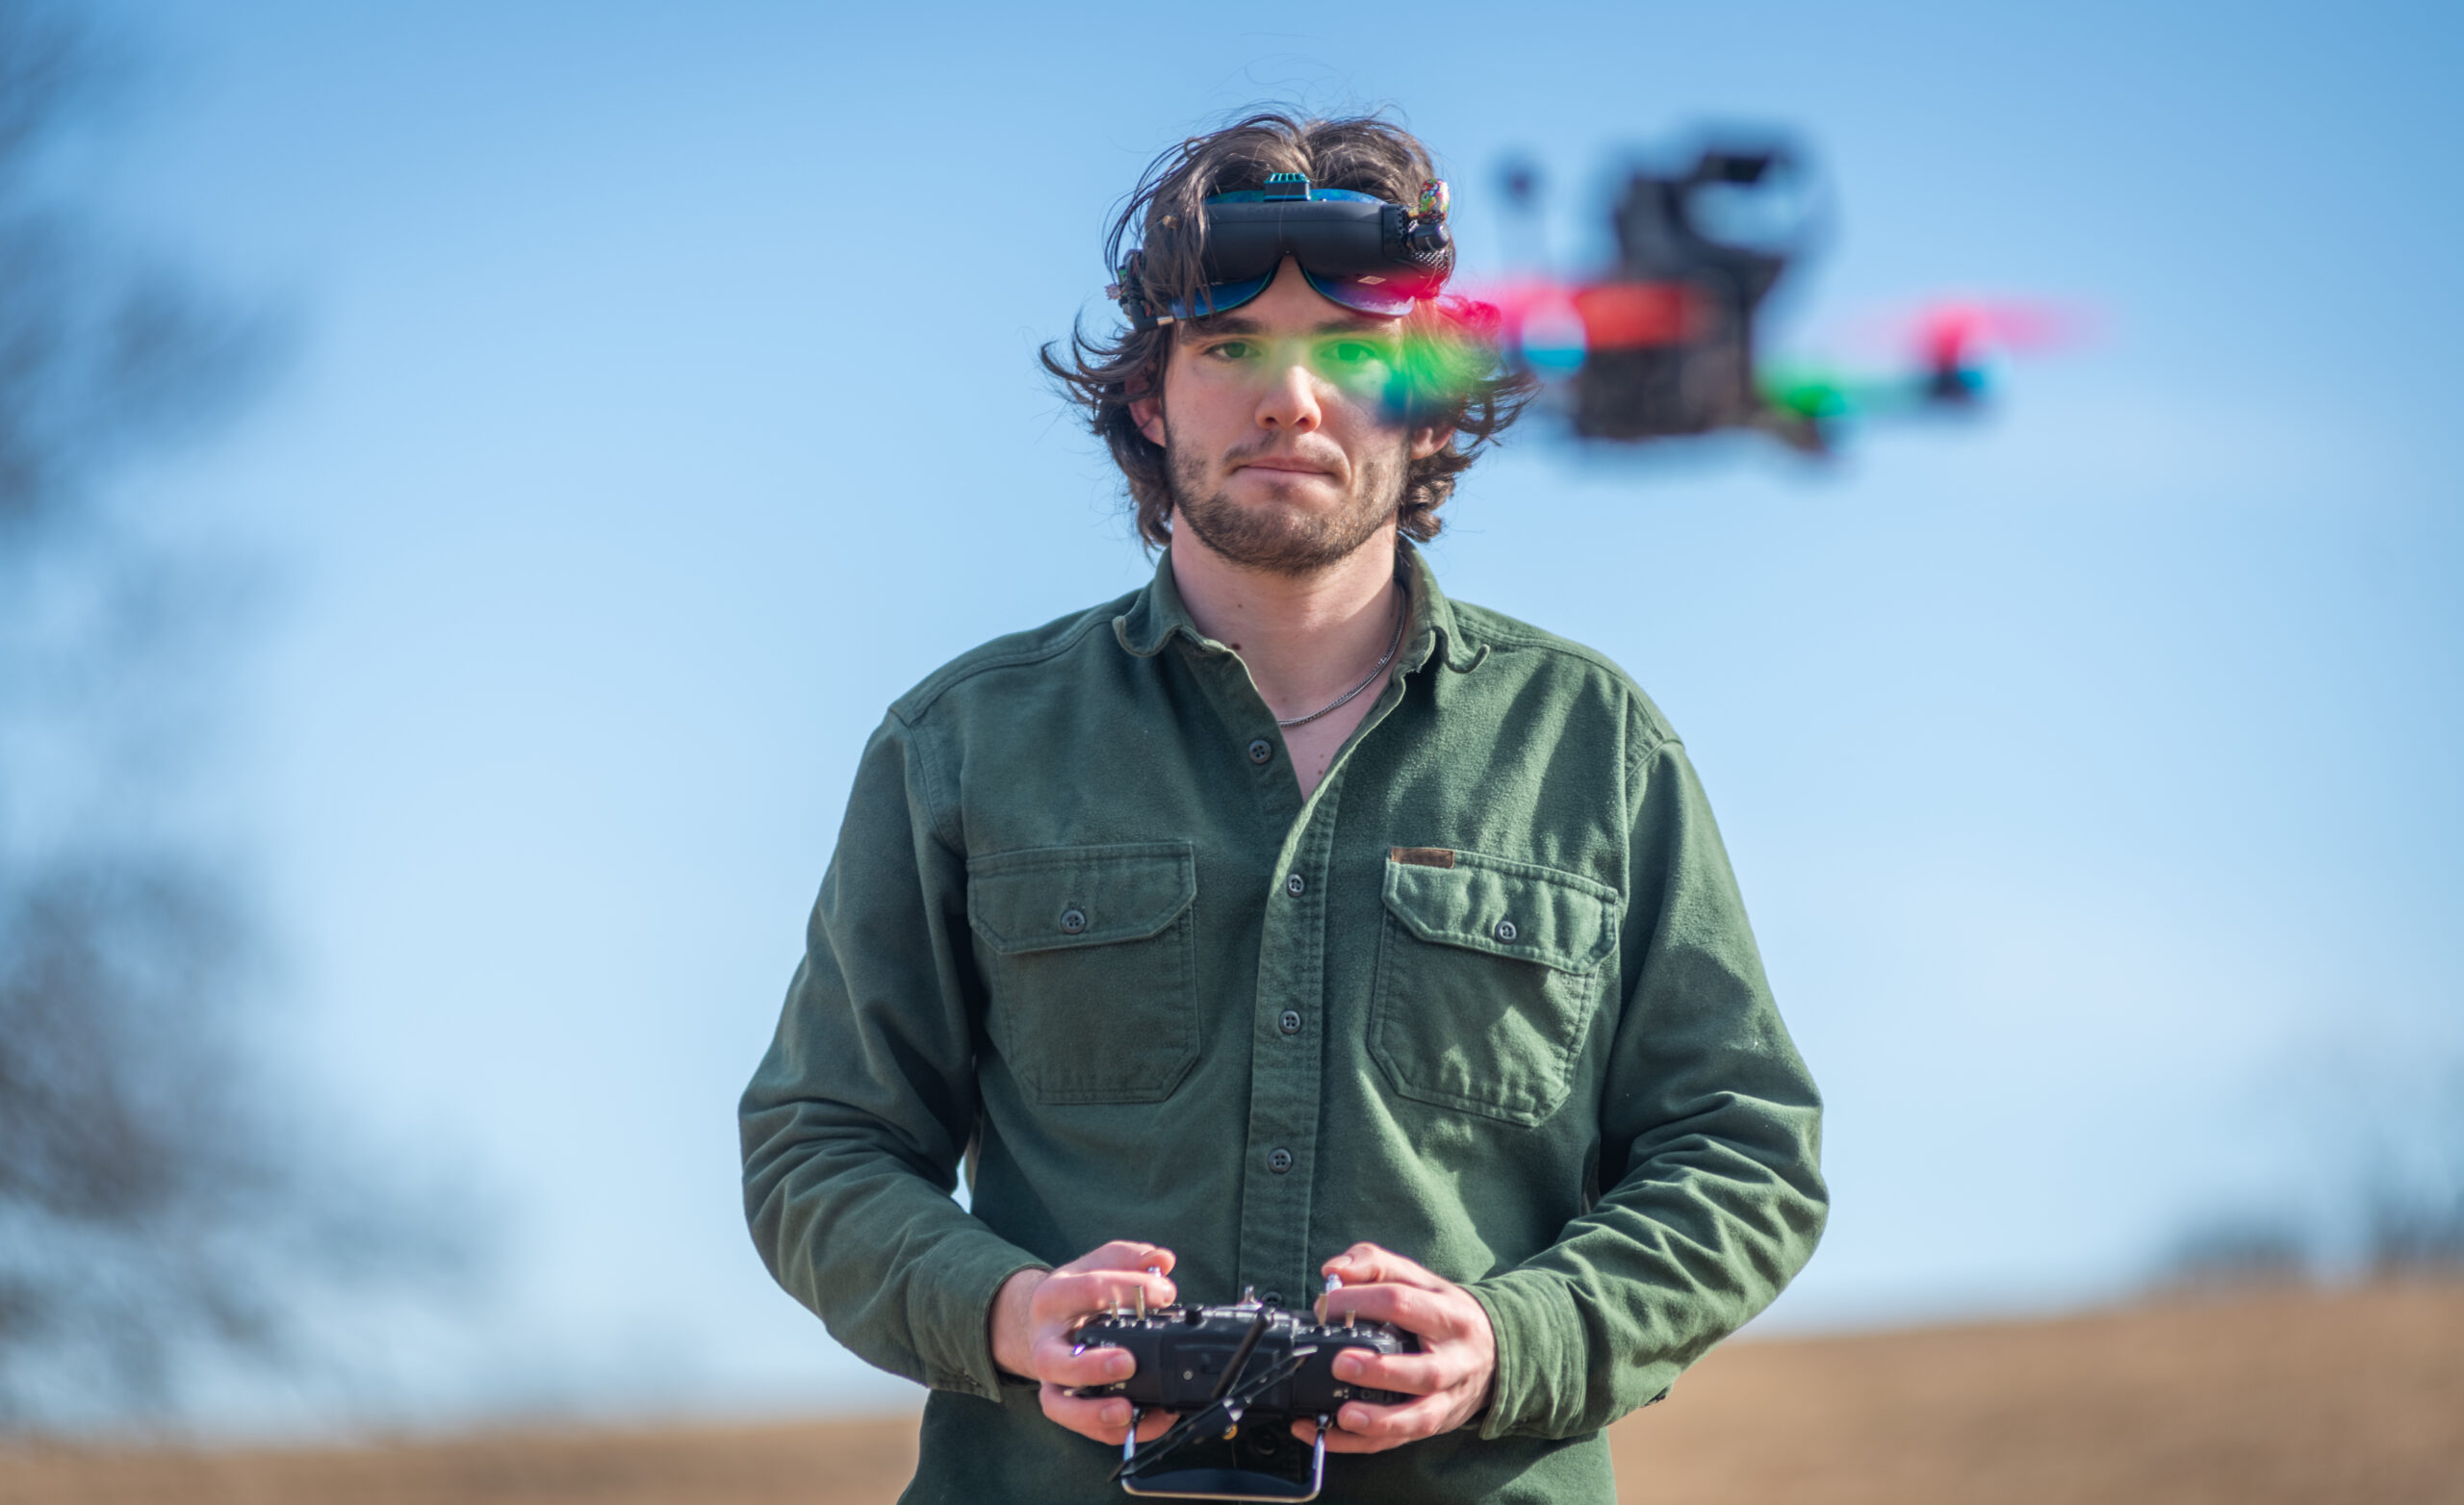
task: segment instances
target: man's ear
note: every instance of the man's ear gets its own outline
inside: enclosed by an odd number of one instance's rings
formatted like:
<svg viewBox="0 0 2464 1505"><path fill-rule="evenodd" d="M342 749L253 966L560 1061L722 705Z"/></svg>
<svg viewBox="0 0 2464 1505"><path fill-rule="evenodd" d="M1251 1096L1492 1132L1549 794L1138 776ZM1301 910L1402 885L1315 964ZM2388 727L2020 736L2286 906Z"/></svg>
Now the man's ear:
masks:
<svg viewBox="0 0 2464 1505"><path fill-rule="evenodd" d="M1142 436L1160 447L1167 446L1167 433L1160 397L1148 396L1131 400L1129 407L1129 414Z"/></svg>
<svg viewBox="0 0 2464 1505"><path fill-rule="evenodd" d="M1415 461L1428 458L1443 448L1451 430L1438 425L1424 425L1413 429L1410 442L1410 456Z"/></svg>

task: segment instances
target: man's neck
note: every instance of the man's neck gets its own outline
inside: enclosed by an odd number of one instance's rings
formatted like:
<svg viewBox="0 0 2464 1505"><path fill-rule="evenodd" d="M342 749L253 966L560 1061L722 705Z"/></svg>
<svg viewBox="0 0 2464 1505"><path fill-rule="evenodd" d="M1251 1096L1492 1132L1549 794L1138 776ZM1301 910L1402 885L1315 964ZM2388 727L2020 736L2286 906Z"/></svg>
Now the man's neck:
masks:
<svg viewBox="0 0 2464 1505"><path fill-rule="evenodd" d="M1265 701L1279 720L1308 715L1358 684L1394 639L1396 618L1395 530L1391 523L1349 556L1321 572L1296 576L1245 569L1218 554L1188 529L1178 530L1170 553L1174 583L1195 626L1239 652Z"/></svg>

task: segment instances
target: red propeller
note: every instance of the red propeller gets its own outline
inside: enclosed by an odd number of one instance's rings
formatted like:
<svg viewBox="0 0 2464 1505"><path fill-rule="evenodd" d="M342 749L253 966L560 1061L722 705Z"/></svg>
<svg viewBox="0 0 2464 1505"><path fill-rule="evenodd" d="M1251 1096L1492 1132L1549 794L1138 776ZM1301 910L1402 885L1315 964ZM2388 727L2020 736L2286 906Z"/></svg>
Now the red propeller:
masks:
<svg viewBox="0 0 2464 1505"><path fill-rule="evenodd" d="M1951 298L1934 302L1895 321L1900 333L1894 344L1912 347L1929 370L1964 370L1986 351L2030 352L2076 344L2086 338L2092 322L2084 311L2071 307L2033 301Z"/></svg>

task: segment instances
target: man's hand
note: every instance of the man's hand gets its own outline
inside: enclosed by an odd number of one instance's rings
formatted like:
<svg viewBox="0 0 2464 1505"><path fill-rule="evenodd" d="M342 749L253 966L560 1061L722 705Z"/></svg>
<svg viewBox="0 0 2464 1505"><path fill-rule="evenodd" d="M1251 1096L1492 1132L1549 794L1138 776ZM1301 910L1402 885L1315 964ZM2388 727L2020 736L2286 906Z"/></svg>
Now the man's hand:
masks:
<svg viewBox="0 0 2464 1505"><path fill-rule="evenodd" d="M1351 1401L1344 1404L1326 1440L1328 1452L1376 1452L1453 1430L1474 1417L1487 1402L1496 1367L1495 1337L1485 1311L1471 1294L1415 1263L1373 1243L1362 1242L1323 1263L1322 1272L1341 1278L1344 1287L1319 1299L1320 1321L1340 1322L1347 1314L1392 1324L1419 1337L1422 1352L1379 1357L1351 1348L1333 1361L1333 1376L1347 1383L1402 1392L1419 1398L1387 1407ZM1303 1442L1315 1441L1315 1421L1296 1420L1294 1430Z"/></svg>
<svg viewBox="0 0 2464 1505"><path fill-rule="evenodd" d="M1066 1388L1105 1385L1129 1377L1136 1365L1130 1353L1116 1347L1099 1347L1075 1355L1074 1329L1088 1316L1117 1308L1134 1308L1142 1290L1148 1308L1169 1304L1176 1296L1173 1282L1148 1270L1169 1272L1176 1259L1170 1250L1141 1242L1116 1239L1054 1270L1025 1269L1007 1279L996 1295L990 1316L993 1354L1002 1370L1040 1382L1040 1404L1046 1416L1067 1429L1116 1447L1124 1441L1133 1406L1125 1397L1073 1397ZM1142 1417L1138 1432L1141 1442L1158 1436L1175 1420L1172 1413L1151 1411Z"/></svg>

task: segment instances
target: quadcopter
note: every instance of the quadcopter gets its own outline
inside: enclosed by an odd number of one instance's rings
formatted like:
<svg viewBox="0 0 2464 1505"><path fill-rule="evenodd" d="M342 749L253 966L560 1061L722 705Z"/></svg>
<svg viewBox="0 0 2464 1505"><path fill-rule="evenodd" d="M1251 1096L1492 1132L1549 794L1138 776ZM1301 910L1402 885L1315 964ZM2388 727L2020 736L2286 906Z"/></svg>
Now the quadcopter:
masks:
<svg viewBox="0 0 2464 1505"><path fill-rule="evenodd" d="M2061 344L2076 319L2049 307L2018 302L1941 300L1902 322L1903 365L1896 370L1862 375L1760 361L1758 335L1766 301L1784 275L1812 248L1820 221L1798 155L1783 144L1707 146L1681 171L1631 170L1610 212L1616 255L1601 276L1578 282L1518 280L1475 293L1499 311L1510 363L1531 378L1579 440L1638 444L1733 429L1764 433L1804 454L1830 454L1847 426L1865 418L1925 411L1972 413L1989 400L1991 357ZM1535 217L1535 174L1519 165L1505 173L1506 203L1525 221Z"/></svg>

